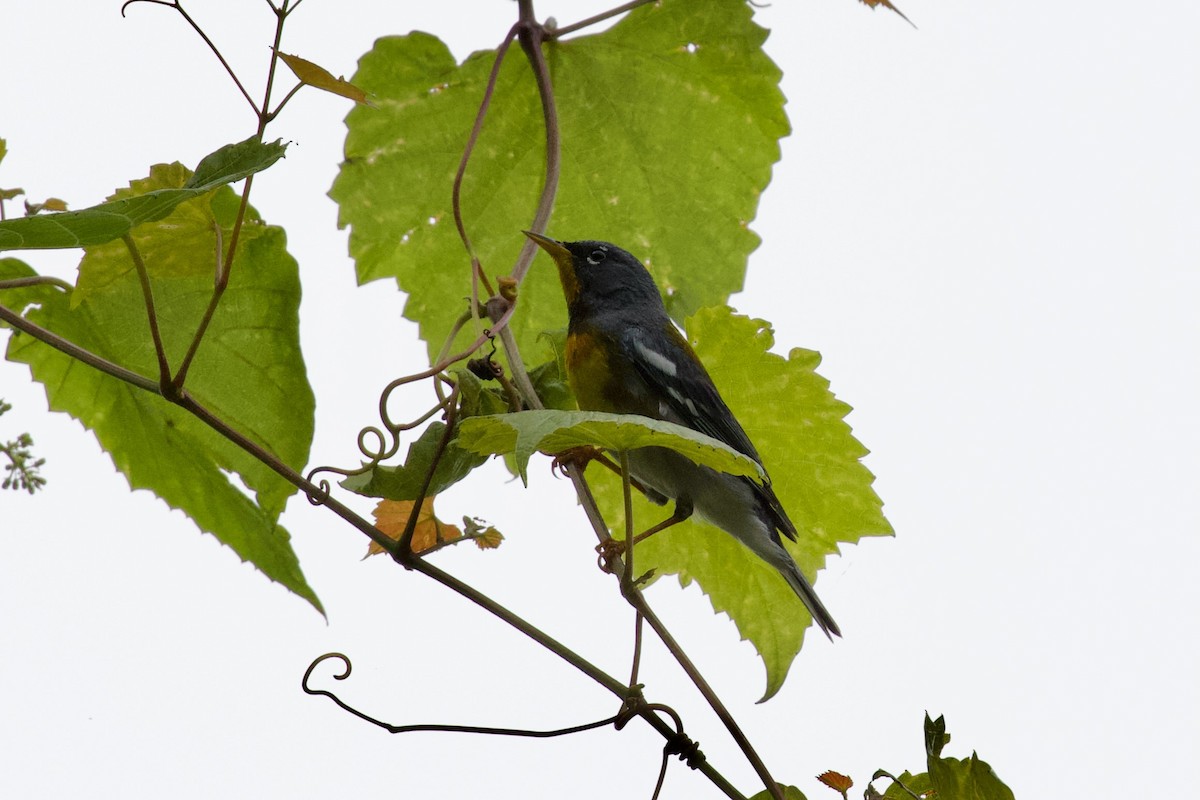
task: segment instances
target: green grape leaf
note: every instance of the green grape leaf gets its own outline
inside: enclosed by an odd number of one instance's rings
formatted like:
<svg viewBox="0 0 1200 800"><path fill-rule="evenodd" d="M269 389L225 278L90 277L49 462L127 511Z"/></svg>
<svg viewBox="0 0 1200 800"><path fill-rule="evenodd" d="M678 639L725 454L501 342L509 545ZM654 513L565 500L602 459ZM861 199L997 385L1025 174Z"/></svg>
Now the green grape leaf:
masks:
<svg viewBox="0 0 1200 800"><path fill-rule="evenodd" d="M220 186L243 179L270 166L283 156L287 146L280 142L264 143L253 137L239 143L225 146L201 160L191 178L181 185L152 191L118 193L117 197L99 205L82 210L30 216L0 221L0 250L72 248L103 244L120 238L143 223L162 220L184 202L198 197Z"/></svg>
<svg viewBox="0 0 1200 800"><path fill-rule="evenodd" d="M378 465L360 474L349 476L339 484L344 488L361 495L397 501L414 501L421 493L421 489L446 426L441 422L434 422L428 426L419 438L409 448L405 463L399 466ZM485 462L486 457L465 450L451 443L445 449L425 495L431 497L440 493L464 478L473 470Z"/></svg>
<svg viewBox="0 0 1200 800"><path fill-rule="evenodd" d="M267 467L174 404L88 367L26 334L11 338L6 358L29 365L34 378L44 384L52 410L68 412L92 431L134 489L149 489L266 574L320 609L320 602L306 582L278 516L295 488ZM287 252L283 230L266 224L249 208L227 290L188 374L186 389L199 403L295 469L305 465L313 432L314 398L305 375L298 334L299 277L296 263ZM81 282L92 284L85 303L74 302L71 294L46 285L0 291L0 302L26 309L27 319L100 356L144 376L156 378L158 372L139 280L130 267L130 255L122 241L89 248L80 266ZM177 366L211 297L217 243L228 242L239 200L231 188L223 187L180 204L166 219L175 223L134 234L146 259L168 361ZM158 165L138 188L151 193L177 189L187 184L188 172L177 165ZM29 274L13 259L5 259L2 278ZM179 249L155 237L177 236L189 245Z"/></svg>
<svg viewBox="0 0 1200 800"><path fill-rule="evenodd" d="M928 779L939 800L1014 800L1014 794L999 778L990 766L974 753L967 759L941 757L942 748L950 741L950 736L946 733L944 717L940 716L934 721L926 713L924 725L927 757Z"/></svg>
<svg viewBox="0 0 1200 800"><path fill-rule="evenodd" d="M519 476L528 485L527 464L533 453L559 454L578 447L589 446L615 451L651 446L668 448L684 455L696 463L727 473L761 480L761 469L756 462L715 439L685 427L636 415L622 415L597 412L537 410L470 418L462 422L456 442L463 449L483 455L514 453Z"/></svg>
<svg viewBox="0 0 1200 800"><path fill-rule="evenodd" d="M490 384L486 386L470 370L462 369L454 372L460 391L459 413L461 418L502 413L508 410L508 403L501 390Z"/></svg>
<svg viewBox="0 0 1200 800"><path fill-rule="evenodd" d="M808 800L798 787L788 785L781 785L780 787L783 793L784 800ZM773 796L769 790L764 790L750 797L749 800L773 800Z"/></svg>
<svg viewBox="0 0 1200 800"><path fill-rule="evenodd" d="M827 381L815 372L821 358L815 352L794 348L786 358L768 351L775 341L766 322L736 315L727 306L703 310L687 321L687 335L728 404L757 447L780 500L799 531L799 541L782 540L810 581L841 542L854 543L864 536L891 535L892 529L882 513L880 500L872 488L873 476L859 461L868 452L853 436L844 419L851 407L833 397ZM684 586L695 580L709 597L715 611L728 613L743 638L754 644L767 670L766 700L780 689L812 618L777 572L726 532L695 518L637 544L637 561L642 568L654 568L658 574L676 574ZM622 500L620 483L600 470L588 470L589 482L608 519L619 519ZM661 519L662 511L642 498L635 498L635 517L641 530Z"/></svg>
<svg viewBox="0 0 1200 800"><path fill-rule="evenodd" d="M572 410L576 407L575 401L567 382L562 365L556 361L548 361L529 371L530 380L538 396L542 401L547 409Z"/></svg>
<svg viewBox="0 0 1200 800"><path fill-rule="evenodd" d="M881 796L885 798L902 798L906 800L913 800L913 794L923 796L933 788L927 773L913 774L906 771L896 777ZM875 779L882 777L877 773Z"/></svg>
<svg viewBox="0 0 1200 800"><path fill-rule="evenodd" d="M399 466L378 464L361 473L349 476L339 484L344 488L362 495L396 501L411 501L418 497L439 442L445 430L445 423L434 422L425 429L420 436L409 448L404 464ZM460 419L481 415L499 414L508 410L507 402L498 389L484 385L469 369L455 370L455 380L459 387L458 415ZM425 495L429 497L439 494L463 479L472 471L486 461L487 456L465 451L452 441L446 447Z"/></svg>
<svg viewBox="0 0 1200 800"><path fill-rule="evenodd" d="M722 303L742 286L747 258L760 240L748 227L779 154L778 140L789 131L779 87L780 71L760 48L768 33L752 21L752 9L741 0L665 0L637 8L606 32L545 44L559 116L563 166L550 234L558 239L607 239L646 260L663 290L670 312L679 320L703 306ZM417 322L433 357L469 296L470 263L454 227L451 186L494 61L495 51L477 52L459 66L444 43L425 33L380 39L361 60L353 82L372 94L378 108L355 107L347 117L346 159L330 193L340 207L340 225L351 227L350 247L360 283L391 276L408 296L404 315ZM506 273L527 242L519 231L530 223L544 179L545 132L532 74L519 48L511 48L502 67L480 141L472 156L462 185L463 220L487 274ZM565 310L555 270L548 259L538 258L520 289L520 308L511 326L527 363L540 363L538 334L565 326Z"/></svg>

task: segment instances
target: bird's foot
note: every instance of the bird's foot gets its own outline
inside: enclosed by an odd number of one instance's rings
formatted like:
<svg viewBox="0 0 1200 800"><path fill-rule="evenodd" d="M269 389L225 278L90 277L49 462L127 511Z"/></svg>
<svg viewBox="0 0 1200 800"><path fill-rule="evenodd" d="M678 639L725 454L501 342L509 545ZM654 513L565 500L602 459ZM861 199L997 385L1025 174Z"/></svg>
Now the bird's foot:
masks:
<svg viewBox="0 0 1200 800"><path fill-rule="evenodd" d="M608 538L594 548L598 555L597 564L604 573L612 574L616 573L615 561L623 557L627 549L626 541L613 538Z"/></svg>
<svg viewBox="0 0 1200 800"><path fill-rule="evenodd" d="M600 449L590 445L583 445L562 451L554 456L551 467L553 473L566 475L567 470L572 469L582 472L590 461L604 459L603 453Z"/></svg>

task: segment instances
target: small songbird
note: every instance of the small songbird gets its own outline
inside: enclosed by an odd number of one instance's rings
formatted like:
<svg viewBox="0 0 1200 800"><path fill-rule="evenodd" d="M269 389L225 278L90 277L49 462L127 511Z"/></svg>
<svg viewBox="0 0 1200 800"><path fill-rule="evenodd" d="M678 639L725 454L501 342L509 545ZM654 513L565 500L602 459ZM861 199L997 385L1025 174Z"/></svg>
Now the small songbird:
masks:
<svg viewBox="0 0 1200 800"><path fill-rule="evenodd" d="M532 232L524 233L555 260L566 299L569 317L566 359L567 377L581 410L640 415L681 425L715 438L762 465L760 455L724 401L690 344L671 321L652 276L637 258L615 245L599 241L560 242ZM653 502L676 501L675 521L695 513L732 535L779 572L827 636L840 635L839 628L781 541L780 533L795 541L798 534L767 479L762 484L701 466L673 450L649 446L628 452L629 471Z"/></svg>

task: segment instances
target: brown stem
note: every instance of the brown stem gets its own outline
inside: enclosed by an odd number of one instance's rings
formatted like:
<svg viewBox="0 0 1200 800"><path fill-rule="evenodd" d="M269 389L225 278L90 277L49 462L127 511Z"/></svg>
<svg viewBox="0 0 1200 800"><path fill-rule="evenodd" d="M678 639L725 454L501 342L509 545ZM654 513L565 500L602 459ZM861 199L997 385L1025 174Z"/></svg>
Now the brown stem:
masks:
<svg viewBox="0 0 1200 800"><path fill-rule="evenodd" d="M633 0L619 6L572 24L547 31L547 37L555 39L628 11L655 1L656 0Z"/></svg>
<svg viewBox="0 0 1200 800"><path fill-rule="evenodd" d="M412 569L430 577L491 613L553 652L623 700L628 696L628 688L581 657L490 598L422 559L416 559ZM706 761L697 765L697 769L702 773L731 800L747 800L743 795ZM637 714L653 727L666 739L676 736L676 729L663 720L649 704L639 704Z"/></svg>
<svg viewBox="0 0 1200 800"><path fill-rule="evenodd" d="M51 276L36 275L19 278L0 280L0 290L40 285L51 285L66 291L71 291L75 288L69 283L59 278Z"/></svg>
<svg viewBox="0 0 1200 800"><path fill-rule="evenodd" d="M152 289L147 269L135 242L129 234L124 234L122 238L133 260L141 288L148 317L150 330L158 363L160 384L164 386L170 382L171 375L158 323Z"/></svg>
<svg viewBox="0 0 1200 800"><path fill-rule="evenodd" d="M299 81L279 103L276 108L267 114L267 122L269 123L275 119L286 105L298 92L305 84Z"/></svg>
<svg viewBox="0 0 1200 800"><path fill-rule="evenodd" d="M542 107L546 134L546 177L539 203L529 229L536 233L544 233L555 202L561 170L561 145L557 111L549 68L540 46L546 37L546 31L533 17L532 3L527 0L520 0L521 24L518 36L533 71ZM511 276L518 281L522 280L532 263L537 247L532 240L526 238Z"/></svg>
<svg viewBox="0 0 1200 800"><path fill-rule="evenodd" d="M71 357L113 377L155 394L161 394L158 383L107 360L28 320L16 312L0 304L0 320Z"/></svg>
<svg viewBox="0 0 1200 800"><path fill-rule="evenodd" d="M248 206L254 175L250 175L245 180L241 199L231 234L230 241L223 264L219 264L212 296L179 368L172 381L175 391L181 390L185 384L188 371L227 287ZM254 106L258 117L257 135L261 138L272 116L268 112L278 60L284 24L289 14L289 0L284 0L278 8L272 7L277 17L262 107Z"/></svg>
<svg viewBox="0 0 1200 800"><path fill-rule="evenodd" d="M180 13L184 19L201 38L217 58L227 73L234 82L243 96L257 115L261 114L260 109L254 102L234 71L216 46L203 30L184 9L181 3L176 0L169 2L162 0L129 0L121 8L121 13L124 18L126 8L137 2L146 2L173 8Z"/></svg>
<svg viewBox="0 0 1200 800"><path fill-rule="evenodd" d="M622 584L622 593L633 608L644 617L723 723L775 800L783 800L782 793L759 756L730 713L676 640L650 607L635 583L627 593ZM567 473L574 484L581 504L593 526L599 540L603 542L609 538L608 529L586 480L578 469L568 469ZM618 558L611 562L617 575L621 575L625 567Z"/></svg>
<svg viewBox="0 0 1200 800"><path fill-rule="evenodd" d="M477 144L483 124L491 105L500 70L513 38L518 29L519 23L511 28L498 48L482 99L456 172L452 188L452 207L455 223L461 240L472 262L472 298L473 308L477 308L479 301L477 283L482 282L489 296L496 293L482 270L466 228L461 205L461 188L469 160Z"/></svg>
<svg viewBox="0 0 1200 800"><path fill-rule="evenodd" d="M414 534L419 515L438 465L455 433L459 387L455 386L447 402L445 427L434 452L419 491L415 499L403 532L396 544L390 551L394 559L403 566L408 566L413 557L411 541Z"/></svg>
<svg viewBox="0 0 1200 800"><path fill-rule="evenodd" d="M386 551L391 551L396 544L372 524L329 494L326 488L317 485L297 473L274 454L230 426L194 399L184 390L175 390L167 399L195 416L219 434L255 458L311 497L316 498L334 513ZM542 631L477 590L420 558L413 557L407 566L433 579L464 597L526 635L572 665L623 700L628 696L629 688ZM18 329L96 369L154 394L162 394L158 384L108 361L27 320L12 310L0 305L0 319ZM697 767L732 800L746 800L713 766L705 762ZM673 737L676 731L657 715L651 707L638 709L638 714L664 737ZM588 516L594 513L594 500Z"/></svg>
<svg viewBox="0 0 1200 800"><path fill-rule="evenodd" d="M626 686L539 629L482 593L421 558L409 555L404 565L433 579L461 595L528 636L622 699L629 694ZM176 402L232 442L248 452L294 485L313 496L322 495L322 502L340 517L361 531L387 551L394 552L395 544L364 519L305 479L269 452L232 428L199 404L182 391ZM730 798L745 800L743 796L706 761L697 767ZM637 713L665 737L675 736L675 731L650 708L643 708Z"/></svg>

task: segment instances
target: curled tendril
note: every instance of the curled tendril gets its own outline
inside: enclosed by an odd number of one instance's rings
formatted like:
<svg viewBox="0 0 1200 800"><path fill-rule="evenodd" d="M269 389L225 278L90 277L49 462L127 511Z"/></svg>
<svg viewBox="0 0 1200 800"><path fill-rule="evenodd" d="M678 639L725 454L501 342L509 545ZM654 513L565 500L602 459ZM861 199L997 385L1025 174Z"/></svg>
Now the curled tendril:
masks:
<svg viewBox="0 0 1200 800"><path fill-rule="evenodd" d="M160 5L173 8L177 7L177 2L166 0L128 0L121 6L120 10L121 16L124 18L126 14L126 9L133 4L142 2L151 4Z"/></svg>
<svg viewBox="0 0 1200 800"><path fill-rule="evenodd" d="M330 497L331 486L328 480L322 479L319 481L313 481L313 475L318 470L314 470L305 477L311 483L315 483L319 490L319 494L310 491L306 492L306 497L310 503L315 506L325 505L326 500Z"/></svg>
<svg viewBox="0 0 1200 800"><path fill-rule="evenodd" d="M383 427L367 426L359 431L356 441L360 454L367 460L362 466L353 469L330 466L315 467L307 473L306 478L313 483L317 475L323 473L330 473L346 477L364 474L398 453L401 442L401 434L422 424L440 412L446 412L453 401L452 397L443 397L431 408L415 419L405 422L395 422L388 413L388 405L391 394L397 389L422 378L433 377L439 384L450 381L440 375L430 376L422 374L415 376L408 376L394 380L385 387L380 396L379 411ZM310 502L319 506L329 494L329 482L323 479L319 484L323 490L319 496L309 495Z"/></svg>
<svg viewBox="0 0 1200 800"><path fill-rule="evenodd" d="M392 443L388 444L384 433L378 427L368 426L361 429L357 437L357 445L361 453L373 462L381 461L393 455L398 448L399 442L398 437L392 436ZM373 449L368 445L367 439L372 436L376 439L377 447Z"/></svg>
<svg viewBox="0 0 1200 800"><path fill-rule="evenodd" d="M670 756L676 755L692 769L699 769L706 759L697 742L693 741L684 733L682 720L679 714L668 705L645 702L640 683L630 686L621 708L615 718L614 724L615 730L621 730L629 721L647 711L664 714L671 718L676 731L667 737L664 744L659 773L651 800L657 800L663 786Z"/></svg>
<svg viewBox="0 0 1200 800"><path fill-rule="evenodd" d="M345 655L339 652L329 652L318 657L310 664L305 673L302 680L302 688L307 693L317 695L327 695L332 696L325 690L314 690L308 684L310 678L312 673L318 665L327 660L334 658L340 659L344 664L344 672L338 675L334 675L335 680L343 680L349 677L352 671L352 664L349 658Z"/></svg>
<svg viewBox="0 0 1200 800"><path fill-rule="evenodd" d="M317 657L305 671L302 681L302 690L311 695L327 696L340 708L357 717L384 729L392 734L423 731L453 732L538 738L548 738L572 734L607 726L617 722L621 714L593 722L561 729L543 730L436 724L424 724L396 726L374 718L350 706L327 689L316 689L309 685L310 678L316 667L327 660L335 658L341 660L345 666L344 671L333 676L335 680L344 680L351 674L352 666L348 657L342 653L330 652Z"/></svg>

